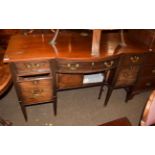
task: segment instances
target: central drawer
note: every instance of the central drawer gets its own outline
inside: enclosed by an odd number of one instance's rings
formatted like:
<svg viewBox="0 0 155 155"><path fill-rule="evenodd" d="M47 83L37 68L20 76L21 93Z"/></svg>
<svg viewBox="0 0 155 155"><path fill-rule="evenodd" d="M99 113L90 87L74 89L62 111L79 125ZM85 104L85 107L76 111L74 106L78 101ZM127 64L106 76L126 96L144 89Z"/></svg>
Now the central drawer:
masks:
<svg viewBox="0 0 155 155"><path fill-rule="evenodd" d="M51 101L53 97L53 88L52 90L53 83L52 78L47 78L49 79L43 79L37 80L39 79L35 79L28 81L24 81L18 82L18 84L20 91L22 102L26 105L36 104L39 103Z"/></svg>
<svg viewBox="0 0 155 155"><path fill-rule="evenodd" d="M57 63L57 69L58 69L57 71L61 73L89 73L98 72L114 68L118 65L117 64L118 60L116 59L113 60L101 61L94 62L96 61L85 62L83 61L78 61L58 60Z"/></svg>
<svg viewBox="0 0 155 155"><path fill-rule="evenodd" d="M22 74L23 75L29 75L38 74L46 72L50 72L50 62L48 60L38 61L34 60L36 61L32 61L18 62L14 63L15 68L18 75Z"/></svg>

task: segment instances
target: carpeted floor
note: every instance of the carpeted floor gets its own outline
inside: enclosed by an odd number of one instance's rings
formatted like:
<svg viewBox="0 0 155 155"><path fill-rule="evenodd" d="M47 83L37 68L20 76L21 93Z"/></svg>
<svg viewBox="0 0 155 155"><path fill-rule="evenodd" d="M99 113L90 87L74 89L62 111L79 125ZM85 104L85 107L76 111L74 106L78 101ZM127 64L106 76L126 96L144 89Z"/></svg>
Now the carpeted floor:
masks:
<svg viewBox="0 0 155 155"><path fill-rule="evenodd" d="M110 99L109 103L107 107L103 107L103 103L107 89L103 94L102 99L98 100L97 98L99 90L99 87L80 89L75 90L63 91L58 93L58 115L55 117L53 114L53 107L51 103L27 107L28 117L28 122L25 122L24 118L19 105L17 99L14 87L12 87L8 94L0 100L0 115L5 118L13 122L13 125L17 126L21 125L22 126L30 126L28 125L34 126L38 125L39 126L45 125L64 126L64 125L69 126L73 125L80 126L93 126L97 125L122 117L127 117L131 121L132 125L138 125L141 117L142 112L150 92L146 92L135 96L134 99L126 103L124 101L126 93L123 89L115 90L112 95Z"/></svg>

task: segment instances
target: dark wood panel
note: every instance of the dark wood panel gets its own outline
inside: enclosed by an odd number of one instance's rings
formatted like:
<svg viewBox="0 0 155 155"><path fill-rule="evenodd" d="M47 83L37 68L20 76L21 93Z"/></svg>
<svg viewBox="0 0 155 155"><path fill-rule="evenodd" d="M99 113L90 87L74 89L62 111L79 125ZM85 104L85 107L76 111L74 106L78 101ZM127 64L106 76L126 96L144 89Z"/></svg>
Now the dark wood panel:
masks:
<svg viewBox="0 0 155 155"><path fill-rule="evenodd" d="M140 77L144 78L149 77L154 77L155 75L155 65L144 65L141 70L140 75ZM154 63L155 63L155 62L154 61Z"/></svg>
<svg viewBox="0 0 155 155"><path fill-rule="evenodd" d="M142 90L155 88L155 78L149 78L151 77L147 78L139 78L139 79L135 87L135 90Z"/></svg>
<svg viewBox="0 0 155 155"><path fill-rule="evenodd" d="M105 123L100 125L101 126L131 126L131 123L128 118L124 117L122 118L121 118L108 122Z"/></svg>

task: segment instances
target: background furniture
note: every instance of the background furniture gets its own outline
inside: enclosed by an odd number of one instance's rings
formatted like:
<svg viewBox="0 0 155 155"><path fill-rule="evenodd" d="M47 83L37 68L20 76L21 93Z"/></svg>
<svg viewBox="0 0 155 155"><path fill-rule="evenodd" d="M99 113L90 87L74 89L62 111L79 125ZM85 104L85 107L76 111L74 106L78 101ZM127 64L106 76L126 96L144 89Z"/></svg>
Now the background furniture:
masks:
<svg viewBox="0 0 155 155"><path fill-rule="evenodd" d="M2 60L3 60L4 51L2 50L0 50L0 95L2 98L5 94L7 90L8 90L12 83L12 79L10 71L8 64L3 64ZM13 124L9 121L5 120L1 117L0 118L0 124L5 125L11 125Z"/></svg>
<svg viewBox="0 0 155 155"><path fill-rule="evenodd" d="M124 117L122 118L121 118L105 123L98 126L132 126L129 120L127 119L129 118Z"/></svg>

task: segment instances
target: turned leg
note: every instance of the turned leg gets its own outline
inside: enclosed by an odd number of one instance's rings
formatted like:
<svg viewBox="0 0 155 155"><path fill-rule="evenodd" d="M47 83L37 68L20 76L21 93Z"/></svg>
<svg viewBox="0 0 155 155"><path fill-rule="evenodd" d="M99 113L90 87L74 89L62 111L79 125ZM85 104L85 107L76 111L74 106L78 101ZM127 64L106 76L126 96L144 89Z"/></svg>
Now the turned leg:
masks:
<svg viewBox="0 0 155 155"><path fill-rule="evenodd" d="M104 107L105 105L106 107L109 100L113 90L114 89L110 87L110 89L109 87L107 93L106 98L104 103Z"/></svg>

